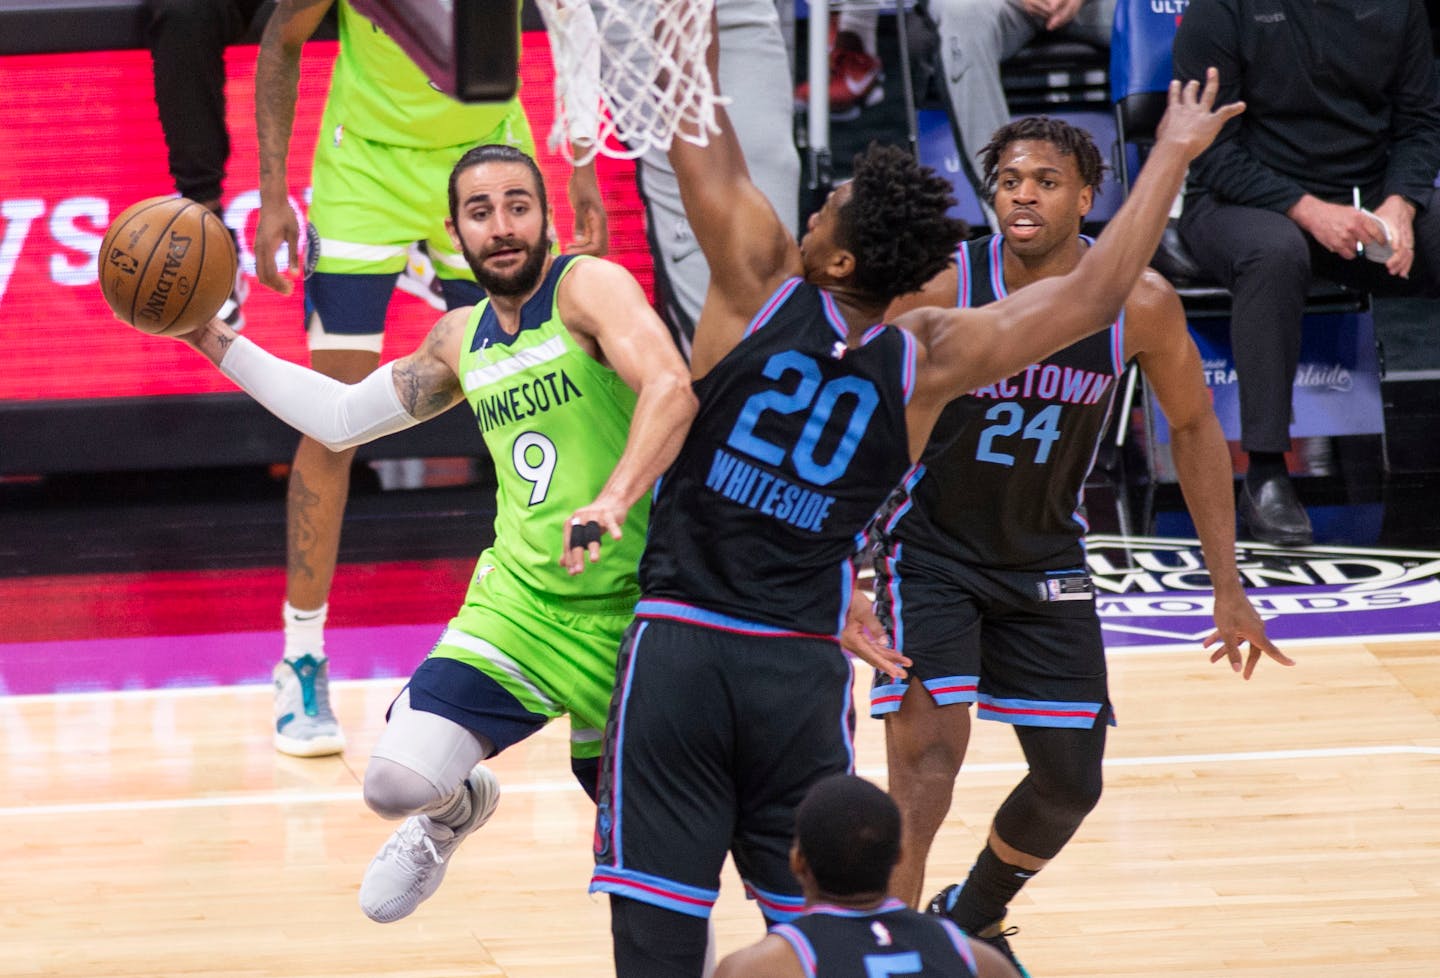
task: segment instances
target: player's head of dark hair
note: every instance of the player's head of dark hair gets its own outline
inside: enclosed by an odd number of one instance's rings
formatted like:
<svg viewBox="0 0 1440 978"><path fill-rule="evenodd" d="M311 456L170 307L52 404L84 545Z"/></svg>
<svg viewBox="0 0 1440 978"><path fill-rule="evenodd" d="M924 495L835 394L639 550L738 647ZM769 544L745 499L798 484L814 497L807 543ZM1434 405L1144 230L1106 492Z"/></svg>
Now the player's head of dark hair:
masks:
<svg viewBox="0 0 1440 978"><path fill-rule="evenodd" d="M461 174L473 167L493 163L505 163L520 164L528 168L534 179L542 213L548 223L548 200L542 173L532 157L519 149L503 144L483 144L471 148L457 161L450 174L448 186L449 208L452 221L458 222L459 216L458 182Z"/></svg>
<svg viewBox="0 0 1440 978"><path fill-rule="evenodd" d="M851 775L834 775L814 784L796 810L796 844L817 884L827 894L840 897L885 892L900 851L901 821L897 806L887 793L864 779Z"/></svg>
<svg viewBox="0 0 1440 978"><path fill-rule="evenodd" d="M998 177L998 169L1005 152L1013 143L1024 141L1041 141L1050 143L1063 155L1073 159L1084 185L1090 186L1095 194L1100 193L1105 167L1099 150L1090 134L1083 129L1058 119L1046 116L1032 116L1015 120L997 129L980 153L984 193L988 200L994 200Z"/></svg>
<svg viewBox="0 0 1440 978"><path fill-rule="evenodd" d="M950 182L900 147L874 143L854 157L851 193L839 211L836 242L855 256L855 269L851 281L857 292L887 302L893 297L916 291L948 265L958 242L969 234L966 223L947 214L956 203Z"/></svg>

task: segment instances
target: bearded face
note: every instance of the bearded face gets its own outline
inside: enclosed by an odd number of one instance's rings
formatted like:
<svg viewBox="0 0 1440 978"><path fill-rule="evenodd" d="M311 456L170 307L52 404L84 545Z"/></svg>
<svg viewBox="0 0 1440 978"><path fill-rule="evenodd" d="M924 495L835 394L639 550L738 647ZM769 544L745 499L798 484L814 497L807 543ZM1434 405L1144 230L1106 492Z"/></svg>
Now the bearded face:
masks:
<svg viewBox="0 0 1440 978"><path fill-rule="evenodd" d="M461 250L478 283L488 294L505 297L516 297L525 295L535 287L543 273L549 249L548 221L542 221L539 237L534 242L527 242L518 236L505 238L488 244L480 251L472 251L467 242L461 239Z"/></svg>
<svg viewBox="0 0 1440 978"><path fill-rule="evenodd" d="M546 268L550 242L547 211L537 181L527 165L506 161L479 163L458 174L454 187L457 204L456 212L448 223L453 241L463 255L481 287L496 297L524 297L537 286Z"/></svg>

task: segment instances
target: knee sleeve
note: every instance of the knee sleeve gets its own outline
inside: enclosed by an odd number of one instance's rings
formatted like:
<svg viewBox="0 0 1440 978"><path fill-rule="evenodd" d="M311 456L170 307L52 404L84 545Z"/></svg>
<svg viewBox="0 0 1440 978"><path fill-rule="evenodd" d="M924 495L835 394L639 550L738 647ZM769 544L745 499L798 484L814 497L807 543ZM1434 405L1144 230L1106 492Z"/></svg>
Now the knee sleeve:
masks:
<svg viewBox="0 0 1440 978"><path fill-rule="evenodd" d="M612 934L614 943L614 960L617 978L693 978L703 973L708 937L707 919L687 915L630 899L611 895Z"/></svg>
<svg viewBox="0 0 1440 978"><path fill-rule="evenodd" d="M432 807L442 799L442 795L431 781L407 767L384 758L372 757L365 774L363 789L364 799L368 807L377 814L386 819L399 819Z"/></svg>
<svg viewBox="0 0 1440 978"><path fill-rule="evenodd" d="M1027 854L1044 859L1052 859L1075 833L1084 819L1098 803L1103 789L1102 765L1106 726L1103 720L1088 730L1058 728L1016 727L1030 769L1025 778L1000 807L995 817L995 832L1009 845Z"/></svg>

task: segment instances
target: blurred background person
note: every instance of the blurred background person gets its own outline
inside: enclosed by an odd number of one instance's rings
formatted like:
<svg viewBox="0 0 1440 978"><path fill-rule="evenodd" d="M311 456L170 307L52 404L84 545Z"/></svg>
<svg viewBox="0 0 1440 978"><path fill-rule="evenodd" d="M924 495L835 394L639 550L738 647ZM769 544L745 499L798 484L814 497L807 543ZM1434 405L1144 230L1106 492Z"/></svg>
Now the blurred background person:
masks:
<svg viewBox="0 0 1440 978"><path fill-rule="evenodd" d="M1249 459L1237 507L1253 538L1280 546L1306 545L1314 539L1311 523L1288 475L1284 454L1290 447L1293 387L1299 359L1304 304L1312 273L1381 296L1440 296L1440 211L1433 206L1440 161L1440 102L1429 23L1421 0L1332 5L1285 0L1195 0L1187 9L1174 40L1174 72L1182 80L1199 79L1210 65L1220 69L1222 101L1245 100L1248 111L1230 123L1191 169L1178 230L1201 269L1232 291L1231 341L1239 386L1242 447Z"/></svg>
<svg viewBox="0 0 1440 978"><path fill-rule="evenodd" d="M168 152L169 168L178 193L205 206L223 218L222 189L231 149L226 117L224 48L243 39L264 0L145 0L149 17L147 37L153 65L154 95ZM243 306L249 285L240 269L231 296L218 315L235 330L244 327Z"/></svg>

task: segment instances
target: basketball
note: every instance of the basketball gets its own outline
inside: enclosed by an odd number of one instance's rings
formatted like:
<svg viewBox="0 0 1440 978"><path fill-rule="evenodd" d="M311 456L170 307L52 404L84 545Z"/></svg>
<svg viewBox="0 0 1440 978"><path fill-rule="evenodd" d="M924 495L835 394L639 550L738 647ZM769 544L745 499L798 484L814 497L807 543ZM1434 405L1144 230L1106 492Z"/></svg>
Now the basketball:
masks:
<svg viewBox="0 0 1440 978"><path fill-rule="evenodd" d="M114 220L103 239L99 255L99 276L102 293L115 314L141 331L155 335L178 336L198 328L214 317L233 290L239 259L229 230L211 210L186 198L152 197L131 205Z"/></svg>

